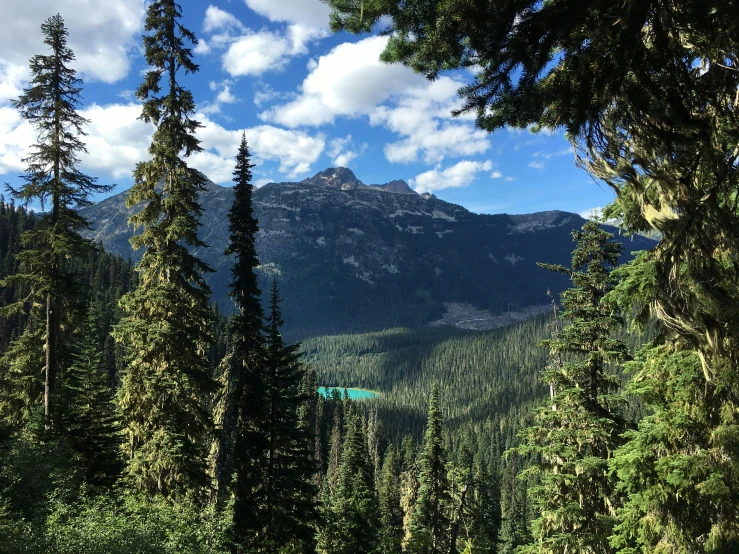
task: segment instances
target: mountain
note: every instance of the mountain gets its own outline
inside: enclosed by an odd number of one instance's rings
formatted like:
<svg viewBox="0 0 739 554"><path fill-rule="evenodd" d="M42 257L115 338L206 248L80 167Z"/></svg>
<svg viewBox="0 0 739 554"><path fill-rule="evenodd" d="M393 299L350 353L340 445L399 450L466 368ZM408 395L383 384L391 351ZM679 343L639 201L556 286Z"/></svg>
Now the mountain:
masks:
<svg viewBox="0 0 739 554"><path fill-rule="evenodd" d="M469 328L494 327L500 313L531 314L548 304L547 289L558 292L567 286L567 279L538 268L535 262L568 263L573 245L571 230L581 227L585 220L572 212L551 211L525 215L479 215L429 194L418 195L402 180L380 185L364 185L348 168L331 168L301 182L270 183L254 192L254 207L260 228L257 240L262 291L274 274L280 280L287 334L292 340L331 333L363 332L402 326L410 327L447 323ZM203 212L201 237L209 247L196 253L217 271L208 276L215 300L222 311L230 311L231 302L227 295L231 261L223 254L228 238L227 214L232 202L232 189L209 182L201 197ZM128 240L134 231L126 223L132 210L125 207L125 191L83 210L92 225L91 237L103 244L106 250L137 260L141 253L131 251ZM626 252L650 248L655 242L637 236L626 245Z"/></svg>

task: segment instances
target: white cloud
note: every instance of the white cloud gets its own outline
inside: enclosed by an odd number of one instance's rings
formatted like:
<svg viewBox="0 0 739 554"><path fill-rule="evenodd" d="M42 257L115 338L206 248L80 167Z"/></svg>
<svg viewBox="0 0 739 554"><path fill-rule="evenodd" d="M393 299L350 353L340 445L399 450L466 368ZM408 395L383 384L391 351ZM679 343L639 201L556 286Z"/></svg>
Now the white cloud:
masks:
<svg viewBox="0 0 739 554"><path fill-rule="evenodd" d="M336 116L356 116L369 113L378 105L392 96L403 92L413 85L422 85L426 80L404 66L385 64L378 59L387 42L387 37L373 36L354 43L342 43L320 58L314 68L302 83L301 94L296 100L262 113L259 117L290 127L309 125L317 126L333 122Z"/></svg>
<svg viewBox="0 0 739 554"><path fill-rule="evenodd" d="M324 135L310 136L302 132L282 129L268 125L263 125L242 130L229 130L212 121L204 114L198 114L197 118L205 125L198 132L198 137L202 142L201 146L211 154L217 154L221 161L211 156L201 155L193 155L193 165L205 173L215 170L216 176L210 178L216 182L224 182L229 180L242 132L245 131L254 162L258 164L267 161L276 161L279 165L279 171L291 177L308 172L312 164L319 158L325 147ZM226 178L226 167L228 167L228 177Z"/></svg>
<svg viewBox="0 0 739 554"><path fill-rule="evenodd" d="M216 98L217 102L222 103L235 103L238 99L230 92L230 86L226 84L222 90L219 93Z"/></svg>
<svg viewBox="0 0 739 554"><path fill-rule="evenodd" d="M28 83L29 72L27 67L22 66L0 60L0 107L11 100L19 97L23 93L23 89Z"/></svg>
<svg viewBox="0 0 739 554"><path fill-rule="evenodd" d="M536 169L540 171L544 170L546 166L543 162L535 161L533 161L528 164L529 167Z"/></svg>
<svg viewBox="0 0 739 554"><path fill-rule="evenodd" d="M483 153L490 148L489 134L477 128L470 122L453 120L450 113L459 103L457 91L463 83L445 76L422 87L413 88L399 98L395 106L380 106L370 116L370 122L374 125L383 125L399 135L406 138L385 146L386 159L396 163L405 163L416 162L420 155L426 163L438 163L448 156L470 156Z"/></svg>
<svg viewBox="0 0 739 554"><path fill-rule="evenodd" d="M90 174L114 179L130 176L137 162L149 159L148 149L154 127L138 119L141 112L141 105L130 103L102 105L94 104L79 112L91 122L85 129L88 135L83 138L89 153L81 155L81 168ZM297 131L281 129L267 125L262 125L245 130L255 162L275 161L279 166L279 171L292 177L309 171L312 164L319 158L325 147L325 139L322 135L312 136ZM205 125L197 133L204 151L192 155L187 161L217 182L229 182L242 130L229 130L212 121L202 112L195 117ZM18 174L26 167L22 161L37 138L35 130L29 123L20 119L16 111L9 107L0 107L0 174Z"/></svg>
<svg viewBox="0 0 739 554"><path fill-rule="evenodd" d="M260 89L255 92L253 101L256 106L261 107L266 103L279 99L289 98L291 95L288 93L277 92L268 84L261 82L256 86Z"/></svg>
<svg viewBox="0 0 739 554"><path fill-rule="evenodd" d="M282 69L291 56L295 54L292 43L285 38L269 31L261 31L257 33L250 33L239 37L231 44L222 59L222 68L232 76L260 75L266 71L272 71Z"/></svg>
<svg viewBox="0 0 739 554"><path fill-rule="evenodd" d="M333 158L332 163L334 166L345 167L354 159L363 154L366 150L368 146L365 142L358 148L354 147L351 134L343 138L336 138L331 140L326 153Z"/></svg>
<svg viewBox="0 0 739 554"><path fill-rule="evenodd" d="M246 5L252 10L274 22L284 22L314 27L328 27L330 10L329 6L325 3L318 0L245 0Z"/></svg>
<svg viewBox="0 0 739 554"><path fill-rule="evenodd" d="M150 144L154 126L138 119L141 113L141 105L129 103L127 104L112 104L101 106L93 104L80 113L91 121L85 130L89 135L83 138L89 153L80 157L82 164L90 173L107 175L115 179L130 176L137 163L150 158L147 150Z"/></svg>
<svg viewBox="0 0 739 554"><path fill-rule="evenodd" d="M497 171L493 171L490 176L491 179L495 179L502 178L503 176L501 172L496 170Z"/></svg>
<svg viewBox="0 0 739 554"><path fill-rule="evenodd" d="M471 117L463 117L453 120L450 112L459 105L458 90L464 83L446 76L430 83L405 66L385 64L378 59L387 44L387 37L373 36L354 43L342 43L309 65L309 74L302 83L300 95L293 101L268 109L260 114L260 118L290 127L317 126L333 123L337 116L350 117L368 116L372 125L385 127L400 136L401 140L386 145L384 150L387 159L394 163L411 163L421 158L427 163L439 163L449 156L469 156L481 154L490 148L489 134L475 128Z"/></svg>
<svg viewBox="0 0 739 554"><path fill-rule="evenodd" d="M36 54L45 54L48 47L44 44L40 26L51 14L60 13L69 31L68 44L77 57L71 65L86 77L111 83L120 80L128 74L130 67L129 52L139 42L144 16L144 0L111 1L107 0L23 0L4 0L2 16L0 20L0 58L3 62L27 67L29 59Z"/></svg>
<svg viewBox="0 0 739 554"><path fill-rule="evenodd" d="M141 106L130 103L101 106L94 104L79 112L91 122L84 128L88 135L82 138L89 153L79 155L83 170L93 175L116 178L129 176L137 163L148 158L147 150L154 127L137 119L141 112ZM14 109L0 107L0 173L20 172L25 170L25 165L22 161L37 140L37 133L29 123L20 119Z"/></svg>
<svg viewBox="0 0 739 554"><path fill-rule="evenodd" d="M470 184L476 177L479 172L491 170L493 166L489 160L484 162L464 160L454 165L442 170L440 165L437 165L435 169L422 173L414 178L410 179L409 182L416 192L421 193L428 192L450 188L463 188Z"/></svg>
<svg viewBox="0 0 739 554"><path fill-rule="evenodd" d="M595 207L584 211L579 214L582 217L586 219L599 219L602 215L604 208L602 207Z"/></svg>
<svg viewBox="0 0 739 554"><path fill-rule="evenodd" d="M203 29L205 33L211 33L217 30L232 29L243 30L244 28L243 24L233 15L211 4L206 10L205 18L203 24Z"/></svg>
<svg viewBox="0 0 739 554"><path fill-rule="evenodd" d="M28 154L29 147L36 141L36 136L31 126L26 122L21 120L16 110L9 107L0 107L0 174L5 173L17 173L24 170L24 165L21 159Z"/></svg>
<svg viewBox="0 0 739 554"><path fill-rule="evenodd" d="M222 68L232 76L259 75L267 71L281 70L291 58L308 52L307 45L312 41L327 36L328 32L325 27L315 27L298 20L286 19L278 19L274 21L292 21L284 32L267 30L255 31L244 26L234 15L210 4L207 9L203 25L204 32L211 34L209 41L203 49L209 51L213 48L227 49L222 56Z"/></svg>
<svg viewBox="0 0 739 554"><path fill-rule="evenodd" d="M210 45L208 43L205 39L198 39L198 43L193 49L194 54L204 55L210 53L211 51Z"/></svg>

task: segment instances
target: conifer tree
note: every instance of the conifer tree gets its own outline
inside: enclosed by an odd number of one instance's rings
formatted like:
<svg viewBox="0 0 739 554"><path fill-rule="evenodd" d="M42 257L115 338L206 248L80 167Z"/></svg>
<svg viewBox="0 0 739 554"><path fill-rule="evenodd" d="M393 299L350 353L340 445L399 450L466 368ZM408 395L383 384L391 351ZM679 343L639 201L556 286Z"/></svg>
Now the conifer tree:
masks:
<svg viewBox="0 0 739 554"><path fill-rule="evenodd" d="M107 383L107 375L102 366L102 353L98 323L98 310L91 306L83 326L79 345L72 356L72 363L66 373L63 385L69 404L65 407L66 435L69 439L70 445L79 458L85 477L86 484L93 488L110 486L117 478L122 466L120 454L120 436L112 390Z"/></svg>
<svg viewBox="0 0 739 554"><path fill-rule="evenodd" d="M57 14L46 20L40 28L51 54L34 56L30 61L31 85L13 104L23 119L31 123L38 134L38 141L24 161L28 166L22 178L26 183L17 189L10 189L13 197L27 203L36 201L50 209L37 228L23 233L22 240L25 250L17 255L19 271L1 281L3 287L22 286L26 291L19 300L3 308L0 315L6 317L25 312L32 319L20 341L5 354L6 362L13 367L11 379L21 379L20 389L33 390L37 387L32 382L39 377L26 362L36 355L27 349L36 347L38 332L43 328L44 352L44 386L43 403L46 428L53 424L56 387L60 363L61 333L67 328L80 294L80 279L70 270L70 261L82 257L92 244L79 233L88 228L88 221L76 210L90 204L89 194L106 191L109 187L96 184L95 179L79 171L79 155L87 151L81 139L85 134L83 129L87 121L77 111L80 104L81 81L69 66L76 58L67 44L68 32L61 16ZM28 412L26 402L35 402L35 392L23 399L18 409Z"/></svg>
<svg viewBox="0 0 739 554"><path fill-rule="evenodd" d="M332 496L332 515L335 521L336 535L335 549L328 554L369 554L377 552L379 533L379 506L374 490L374 477L361 418L355 405L351 405L345 411L345 432L340 467L335 491Z"/></svg>
<svg viewBox="0 0 739 554"><path fill-rule="evenodd" d="M713 368L725 374L722 379L706 383L700 354L684 342L665 340L665 329L658 329L657 339L640 349L634 361L626 363L626 370L631 378L625 391L644 404L647 412L636 427L624 433L624 443L614 453L609 469L617 476L617 492L623 500L610 544L619 552L652 552L663 551L684 554L691 552L739 552L739 497L735 493L739 488L739 458L732 453L739 452L738 413L726 406L735 406L739 387L739 375L725 366ZM618 269L619 283L607 299L630 311L648 302L655 283L654 258L650 252L642 252L629 264Z"/></svg>
<svg viewBox="0 0 739 554"><path fill-rule="evenodd" d="M250 527L245 523L249 516L244 513L253 509L252 491L261 486L261 471L256 467L263 458L266 447L264 443L265 406L263 319L264 315L261 304L261 293L257 281L256 268L259 264L255 246L258 224L253 214L252 197L253 190L250 157L246 138L243 134L236 157L236 166L233 174L234 200L229 212L229 244L225 253L234 257L230 294L238 311L229 318L230 345L223 366L224 389L219 419L221 426L216 464L216 487L221 501L230 487L233 469L236 476L234 525L245 530Z"/></svg>
<svg viewBox="0 0 739 554"><path fill-rule="evenodd" d="M480 459L476 459L474 469L474 491L470 502L471 524L470 534L472 538L473 547L472 552L482 554L495 554L498 550L498 538L501 526L500 488L497 473L491 465Z"/></svg>
<svg viewBox="0 0 739 554"><path fill-rule="evenodd" d="M525 430L519 452L525 455L534 454L537 461L528 471L540 477L540 483L531 491L541 515L533 524L534 542L520 551L535 554L555 554L567 552L599 553L610 551L608 540L614 523L613 501L613 484L608 474L608 464L624 427L619 411L618 381L608 364L620 363L627 358L626 345L612 335L622 322L602 300L615 284L611 271L618 261L622 245L610 241L613 235L600 229L596 221L588 221L581 230L572 232L577 244L572 257L572 268L540 264L548 269L569 275L574 286L562 294L563 318L567 323L553 338L541 342L551 351L551 361L542 378L553 392L552 404L537 410L534 426Z"/></svg>
<svg viewBox="0 0 739 554"><path fill-rule="evenodd" d="M406 550L415 554L437 554L446 553L449 548L449 520L450 494L447 473L447 454L444 445L444 427L440 403L440 396L438 387L435 383L431 391L426 431L419 462L419 489L410 524L410 540Z"/></svg>
<svg viewBox="0 0 739 554"><path fill-rule="evenodd" d="M264 538L265 552L282 552L291 548L306 552L314 549L314 526L317 518L314 501L317 492L311 480L316 467L313 457L312 429L301 427L298 417L298 411L304 399L299 393L299 388L305 372L300 360L299 344L285 345L279 330L283 324L278 287L276 278L271 286L270 311L266 334L266 355L265 364L267 415L267 447L265 479L262 486L266 488L264 509L266 520Z"/></svg>
<svg viewBox="0 0 739 554"><path fill-rule="evenodd" d="M510 463L505 469L502 480L504 488L501 500L502 519L499 537L499 554L514 554L519 548L530 543L532 539L530 530L529 517L528 486L526 480L517 479L515 464Z"/></svg>
<svg viewBox="0 0 739 554"><path fill-rule="evenodd" d="M379 540L380 552L393 554L400 553L402 549L403 529L403 516L400 503L400 464L394 447L390 446L385 454L379 479L380 536Z"/></svg>
<svg viewBox="0 0 739 554"><path fill-rule="evenodd" d="M205 176L188 166L184 158L202 149L194 134L201 125L191 117L195 108L192 94L178 82L178 76L198 71L186 42L196 43L195 35L182 25L180 7L172 0L157 0L148 5L144 41L145 57L150 68L136 94L144 102L141 119L156 126L149 152L153 159L138 164L134 172L135 183L127 198L127 206L140 208L128 221L144 231L131 239L132 247L146 249L135 269L139 275L139 288L120 299L125 316L115 330L116 340L127 348L127 367L122 379L119 400L126 443L127 475L136 490L169 497L182 495L201 496L207 484L206 461L208 438L212 425L207 396L214 390L206 356L208 347L213 341L211 333L213 315L209 305L210 291L202 275L211 269L190 251L205 246L197 234L201 212L198 195L204 188ZM162 76L166 83L164 93L160 95Z"/></svg>

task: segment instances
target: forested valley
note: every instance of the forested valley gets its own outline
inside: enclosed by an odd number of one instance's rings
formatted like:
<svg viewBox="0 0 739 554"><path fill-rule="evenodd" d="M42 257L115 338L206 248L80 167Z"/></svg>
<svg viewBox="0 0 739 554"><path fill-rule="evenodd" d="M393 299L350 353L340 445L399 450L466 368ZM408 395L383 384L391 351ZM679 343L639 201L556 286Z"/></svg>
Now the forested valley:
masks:
<svg viewBox="0 0 739 554"><path fill-rule="evenodd" d="M78 113L82 91L62 16L50 16L41 29L47 52L30 59L31 84L13 105L38 133L22 177L0 200L0 553L560 554L739 553L739 177L737 21L728 2L573 2L330 0L333 31L371 32L381 20L392 34L382 61L404 63L433 80L443 69L473 68L477 78L459 93L480 128L566 128L581 167L617 192L604 217L619 218L625 233L652 233L660 242L619 266L624 246L594 219L574 231L570 266L541 264L541 271L568 277L571 286L552 302L551 311L508 327L483 332L442 327L392 328L372 333L313 336L296 345L284 340L279 274L272 274L266 291L255 246L259 225L252 208L252 158L244 135L233 163L234 198L228 217L232 310L216 307L204 276L213 270L197 256L204 175L186 163L200 148L193 96L182 84L184 74L198 72L190 49L198 40L182 23L181 7L171 0L148 3L143 49L149 67L137 92L143 120L156 126L147 159L137 163L127 201L136 233L130 242L141 254L135 265L83 237L90 224L79 210L110 189L79 169L87 121ZM345 386L380 392L374 399L353 400Z"/></svg>

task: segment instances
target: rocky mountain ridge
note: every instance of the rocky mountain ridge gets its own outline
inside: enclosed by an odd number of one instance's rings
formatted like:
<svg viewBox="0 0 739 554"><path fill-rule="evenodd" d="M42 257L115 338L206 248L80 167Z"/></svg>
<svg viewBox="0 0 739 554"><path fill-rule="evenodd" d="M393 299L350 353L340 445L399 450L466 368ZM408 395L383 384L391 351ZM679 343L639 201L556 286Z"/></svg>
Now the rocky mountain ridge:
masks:
<svg viewBox="0 0 739 554"><path fill-rule="evenodd" d="M579 215L557 211L525 215L479 215L430 195L417 195L402 180L380 185L365 185L347 168L330 168L302 182L270 183L254 191L254 212L259 221L257 244L262 291L272 276L278 276L284 301L286 334L298 338L327 333L367 331L397 326L418 326L444 319L448 306L462 303L494 315L521 311L548 303L547 290L563 290L567 280L538 268L535 262L568 263L573 245L570 232L585 222ZM196 253L217 271L208 276L214 298L222 311L230 311L232 304L227 294L231 262L223 253L228 240L228 214L233 198L233 189L209 183L201 196L203 211L201 237L209 246ZM91 236L109 251L137 259L141 253L132 252L128 241L134 230L126 223L133 210L125 207L125 193L118 194L84 210L92 225ZM652 242L637 236L626 251L650 248Z"/></svg>

